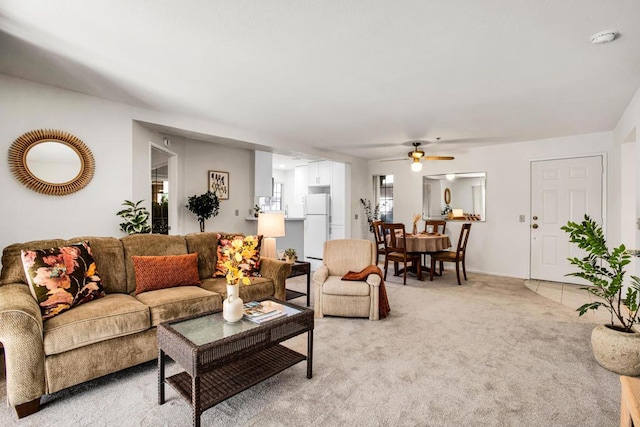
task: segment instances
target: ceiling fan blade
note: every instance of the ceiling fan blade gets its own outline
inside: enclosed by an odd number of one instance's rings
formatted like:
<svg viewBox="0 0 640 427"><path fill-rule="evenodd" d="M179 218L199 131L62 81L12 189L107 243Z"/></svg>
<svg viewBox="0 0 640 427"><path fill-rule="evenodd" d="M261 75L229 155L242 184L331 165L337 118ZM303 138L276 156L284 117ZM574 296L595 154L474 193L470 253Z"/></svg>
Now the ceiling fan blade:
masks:
<svg viewBox="0 0 640 427"><path fill-rule="evenodd" d="M422 157L426 160L452 160L455 158L452 156L424 156L426 157Z"/></svg>
<svg viewBox="0 0 640 427"><path fill-rule="evenodd" d="M380 162L384 162L399 161L405 161L408 159L404 158L400 158L402 159L384 159L380 160Z"/></svg>

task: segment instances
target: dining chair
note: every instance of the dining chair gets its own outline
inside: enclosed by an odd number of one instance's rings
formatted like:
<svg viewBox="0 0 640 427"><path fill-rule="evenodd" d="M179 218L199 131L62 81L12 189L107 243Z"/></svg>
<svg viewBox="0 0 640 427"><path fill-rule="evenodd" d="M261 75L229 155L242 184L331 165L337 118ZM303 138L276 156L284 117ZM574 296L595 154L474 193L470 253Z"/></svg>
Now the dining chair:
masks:
<svg viewBox="0 0 640 427"><path fill-rule="evenodd" d="M398 263L404 263L404 273L403 284L406 285L407 271L410 263L412 267L416 269L416 273L419 280L422 280L420 253L411 253L406 251L406 238L405 227L403 223L383 223L383 240L385 247L384 281L386 280L389 261L394 262L394 274L398 275Z"/></svg>
<svg viewBox="0 0 640 427"><path fill-rule="evenodd" d="M424 231L427 232L430 225L432 228L432 232L437 232L444 235L445 231L447 222L444 220L425 220L425 226Z"/></svg>
<svg viewBox="0 0 640 427"><path fill-rule="evenodd" d="M436 267L436 261L440 262L440 276L443 272L443 262L454 262L456 265L456 272L458 284L461 286L459 266L462 264L464 279L467 280L465 261L466 257L466 248L471 227L471 223L464 223L462 227L456 250L457 251L441 251L431 254L430 276L430 280L433 280L434 271Z"/></svg>
<svg viewBox="0 0 640 427"><path fill-rule="evenodd" d="M385 255L384 236L384 231L382 227L383 221L373 221L372 224L373 229L376 243L377 247L376 264L377 266L379 259L379 255Z"/></svg>
<svg viewBox="0 0 640 427"><path fill-rule="evenodd" d="M432 232L436 232L441 234L445 234L445 231L447 222L444 220L431 220L427 219L425 222L424 232L427 233L430 226L432 228ZM423 258L423 265L427 265L427 258L428 254L424 253L426 254L422 254Z"/></svg>

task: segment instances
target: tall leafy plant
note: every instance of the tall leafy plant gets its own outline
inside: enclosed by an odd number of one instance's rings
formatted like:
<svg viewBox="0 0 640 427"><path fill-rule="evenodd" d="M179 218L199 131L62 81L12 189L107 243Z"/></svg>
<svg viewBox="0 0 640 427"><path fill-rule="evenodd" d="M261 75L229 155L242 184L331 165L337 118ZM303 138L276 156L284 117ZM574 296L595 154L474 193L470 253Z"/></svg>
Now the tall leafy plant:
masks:
<svg viewBox="0 0 640 427"><path fill-rule="evenodd" d="M211 217L217 216L219 211L219 200L216 194L208 190L206 193L198 196L196 195L188 197L188 202L185 207L190 211L196 215L200 225L200 231L205 232L205 220Z"/></svg>
<svg viewBox="0 0 640 427"><path fill-rule="evenodd" d="M571 264L577 266L580 271L568 275L581 278L590 282L592 286L581 288L600 298L594 302L585 304L577 309L581 317L589 310L596 310L603 307L609 311L611 315L610 328L632 333L632 327L638 320L638 296L640 289L640 278L632 275L631 282L624 293L624 286L625 266L630 263L630 256L626 251L624 244L610 250L607 246L602 227L586 214L581 223L569 222L560 229L570 234L570 242L575 244L581 249L585 250L588 254L583 258L574 257L568 259ZM616 319L620 325L615 324Z"/></svg>
<svg viewBox="0 0 640 427"><path fill-rule="evenodd" d="M370 232L374 233L373 222L380 219L380 215L379 204L376 204L374 209L372 211L371 202L369 199L365 199L361 198L359 202L363 205L364 212L368 222Z"/></svg>
<svg viewBox="0 0 640 427"><path fill-rule="evenodd" d="M150 214L145 207L140 205L144 200L136 202L126 200L121 204L127 207L115 214L123 218L124 222L120 223L120 229L128 234L135 234L150 233L152 228L148 225L148 221Z"/></svg>

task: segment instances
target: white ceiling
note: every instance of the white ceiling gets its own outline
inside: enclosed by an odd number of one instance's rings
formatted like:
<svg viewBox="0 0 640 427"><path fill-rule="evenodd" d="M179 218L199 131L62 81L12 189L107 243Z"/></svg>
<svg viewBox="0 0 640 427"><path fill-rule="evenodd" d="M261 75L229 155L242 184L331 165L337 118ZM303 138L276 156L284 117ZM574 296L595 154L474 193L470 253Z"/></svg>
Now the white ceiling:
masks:
<svg viewBox="0 0 640 427"><path fill-rule="evenodd" d="M0 72L142 107L203 118L253 132L267 140L340 152L366 158L406 156L405 140L442 138L441 142L425 147L428 155L479 144L492 144L612 130L640 84L640 0L406 0L398 1L376 0L193 0L189 1L109 0L0 0ZM591 45L590 35L609 28L617 29L621 35L611 44Z"/></svg>

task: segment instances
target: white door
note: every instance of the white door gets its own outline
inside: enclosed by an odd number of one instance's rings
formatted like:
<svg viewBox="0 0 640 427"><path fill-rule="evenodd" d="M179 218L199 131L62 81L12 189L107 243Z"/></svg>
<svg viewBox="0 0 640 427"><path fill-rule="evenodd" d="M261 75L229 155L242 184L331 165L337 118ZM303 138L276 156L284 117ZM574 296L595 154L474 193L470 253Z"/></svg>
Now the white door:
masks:
<svg viewBox="0 0 640 427"><path fill-rule="evenodd" d="M568 262L566 258L583 255L579 249L569 242L568 234L560 228L569 221L580 222L587 213L597 222L602 224L603 157L598 156L542 161L531 162L531 260L531 278L535 279L571 283L585 283L579 279L565 275L578 270Z"/></svg>

